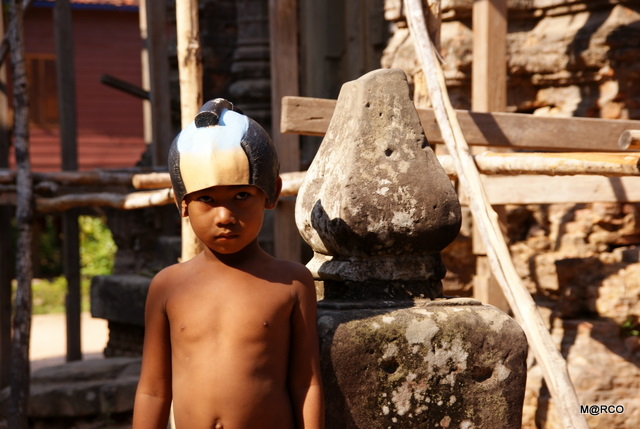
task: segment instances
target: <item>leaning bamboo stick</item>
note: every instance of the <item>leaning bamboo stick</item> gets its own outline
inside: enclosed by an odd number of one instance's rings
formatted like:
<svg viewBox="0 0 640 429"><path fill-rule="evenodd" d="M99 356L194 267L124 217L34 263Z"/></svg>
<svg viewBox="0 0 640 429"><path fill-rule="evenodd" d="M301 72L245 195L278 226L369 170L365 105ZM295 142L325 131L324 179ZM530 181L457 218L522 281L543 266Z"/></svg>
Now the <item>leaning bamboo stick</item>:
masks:
<svg viewBox="0 0 640 429"><path fill-rule="evenodd" d="M470 207L482 239L485 244L493 273L498 281L516 318L523 327L536 358L542 368L545 380L556 405L559 410L564 426L568 428L588 428L585 418L580 413L579 403L567 369L566 363L552 339L530 294L523 284L514 266L507 246L501 233L496 214L487 199L478 172L448 96L441 67L437 59L427 32L421 0L404 0L405 9L410 32L413 37L419 62L426 77L429 90L437 121L449 152L452 155L459 179L469 197Z"/></svg>

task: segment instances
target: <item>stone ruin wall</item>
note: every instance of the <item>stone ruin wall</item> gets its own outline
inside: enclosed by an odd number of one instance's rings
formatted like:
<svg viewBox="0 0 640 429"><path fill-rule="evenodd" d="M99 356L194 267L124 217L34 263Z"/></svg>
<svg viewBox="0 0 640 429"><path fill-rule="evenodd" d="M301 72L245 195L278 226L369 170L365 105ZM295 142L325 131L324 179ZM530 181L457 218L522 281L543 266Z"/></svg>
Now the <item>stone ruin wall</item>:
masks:
<svg viewBox="0 0 640 429"><path fill-rule="evenodd" d="M506 207L509 244L517 269L534 297L569 363L569 370L582 404L624 405L625 413L587 417L590 426L596 428L640 428L640 343L638 334L640 311L640 204L595 204L518 205ZM514 0L508 2L508 111L560 117L580 116L613 119L640 119L640 3L629 1ZM471 13L472 0L443 0L442 6L441 49L447 83L454 108L470 109L472 44ZM401 0L385 0L386 19L392 22L393 35L382 59L382 66L403 68L412 79L419 80L419 68L402 13ZM559 420L541 376L541 369L530 356L523 428L560 428ZM445 287L452 295L471 294L471 276L474 270L470 238L471 220L467 219L460 238L443 256L449 271Z"/></svg>

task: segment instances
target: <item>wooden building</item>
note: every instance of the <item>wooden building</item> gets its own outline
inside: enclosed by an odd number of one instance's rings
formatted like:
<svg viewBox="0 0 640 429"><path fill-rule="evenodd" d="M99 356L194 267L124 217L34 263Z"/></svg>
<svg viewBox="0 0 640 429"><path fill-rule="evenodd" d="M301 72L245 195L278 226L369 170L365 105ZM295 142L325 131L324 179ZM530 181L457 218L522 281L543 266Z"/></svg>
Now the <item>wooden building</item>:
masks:
<svg viewBox="0 0 640 429"><path fill-rule="evenodd" d="M137 86L141 86L141 45L137 0L71 0L75 63L77 116L78 162L80 170L128 168L134 166L140 159L145 150L142 100L101 83L101 75L109 75ZM24 21L25 52L30 96L30 144L32 167L34 171L57 171L61 169L60 141L59 137L53 17L54 0L34 1L26 11ZM13 155L9 158L14 162Z"/></svg>

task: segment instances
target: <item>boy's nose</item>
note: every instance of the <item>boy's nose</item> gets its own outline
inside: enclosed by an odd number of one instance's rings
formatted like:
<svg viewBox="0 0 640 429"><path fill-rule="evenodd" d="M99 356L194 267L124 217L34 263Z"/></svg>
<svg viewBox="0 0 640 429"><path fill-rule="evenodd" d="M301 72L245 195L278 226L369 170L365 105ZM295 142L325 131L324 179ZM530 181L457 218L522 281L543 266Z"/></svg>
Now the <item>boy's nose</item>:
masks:
<svg viewBox="0 0 640 429"><path fill-rule="evenodd" d="M234 214L228 207L223 206L219 206L215 208L215 218L214 216L215 223L219 225L232 224L236 222L236 218Z"/></svg>

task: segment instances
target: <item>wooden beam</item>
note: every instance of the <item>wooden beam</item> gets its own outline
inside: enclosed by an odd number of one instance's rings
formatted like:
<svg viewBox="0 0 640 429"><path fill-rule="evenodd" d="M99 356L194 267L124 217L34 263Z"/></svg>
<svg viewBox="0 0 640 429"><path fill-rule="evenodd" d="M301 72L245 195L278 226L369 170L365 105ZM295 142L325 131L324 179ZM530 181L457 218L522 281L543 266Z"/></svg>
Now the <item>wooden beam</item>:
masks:
<svg viewBox="0 0 640 429"><path fill-rule="evenodd" d="M56 58L56 73L58 92L58 109L59 115L62 162L62 168L66 171L76 171L78 167L77 144L75 75L72 18L70 0L57 0L54 6L54 19ZM78 216L76 212L72 210L62 214L63 238L63 269L67 284L67 293L65 301L66 313L66 338L67 342L66 355L67 361L82 360L81 341L81 305L79 235Z"/></svg>
<svg viewBox="0 0 640 429"><path fill-rule="evenodd" d="M0 259L0 390L9 384L9 374L11 350L11 316L12 312L11 297L12 264L14 263L13 241L11 222L13 211L10 206L0 204L0 255L3 255ZM0 168L8 168L9 162L10 133L9 131L10 125L8 99L5 91L0 91ZM7 88L7 80L6 65L4 61L0 66L0 86ZM0 34L4 34L4 9L0 7Z"/></svg>
<svg viewBox="0 0 640 429"><path fill-rule="evenodd" d="M143 100L150 100L150 95L149 91L145 90L138 86L134 85L130 83L107 74L102 74L100 77L100 81L101 83Z"/></svg>
<svg viewBox="0 0 640 429"><path fill-rule="evenodd" d="M508 147L514 149L568 151L602 151L611 152L620 151L617 138L626 130L640 129L640 120L610 120L604 119L543 117L527 114L505 113L485 113L460 110L455 110L467 144L496 147ZM282 132L320 136L325 134L335 108L335 100L301 97L285 97L282 101ZM444 143L432 109L417 109L429 143Z"/></svg>
<svg viewBox="0 0 640 429"><path fill-rule="evenodd" d="M488 200L492 205L509 204L549 204L572 203L611 202L640 202L640 177L611 177L578 175L560 177L520 175L516 176L483 176L482 181ZM461 202L464 202L466 197L461 197Z"/></svg>
<svg viewBox="0 0 640 429"><path fill-rule="evenodd" d="M300 167L300 160L299 137L293 134L281 134L281 99L285 96L294 96L299 94L298 71L298 33L297 0L269 0L270 47L272 116L272 136L278 152L282 172L298 171ZM301 239L294 220L295 201L282 199L279 203L275 213L274 226L274 252L276 257L289 260L300 261L301 255Z"/></svg>
<svg viewBox="0 0 640 429"><path fill-rule="evenodd" d="M33 277L33 257L32 253L33 237L33 190L29 149L29 105L24 48L23 12L19 0L14 0L10 7L10 45L14 116L13 124L14 150L17 168L16 182L18 191L16 214L17 236L16 259L16 289L13 322L10 373L10 390L7 418L9 428L16 429L28 429L28 406L30 395L29 349L30 345L32 304L31 285Z"/></svg>
<svg viewBox="0 0 640 429"><path fill-rule="evenodd" d="M473 5L472 19L473 39L472 85L472 110L484 112L502 112L506 110L507 78L507 57L506 53L507 41L507 0L474 0Z"/></svg>
<svg viewBox="0 0 640 429"><path fill-rule="evenodd" d="M70 171L48 172L34 172L32 175L34 183L49 182L54 182L59 185L80 186L122 186L131 185L136 172L127 173L125 172L112 172L100 170L94 171ZM4 169L0 169L0 184L10 184L15 182L16 174L15 170Z"/></svg>
<svg viewBox="0 0 640 429"><path fill-rule="evenodd" d="M173 139L171 123L169 69L166 29L166 2L149 0L142 0L140 4L140 10L145 10L146 26L146 43L148 58L148 83L151 118L152 158L154 166L167 166L168 150Z"/></svg>
<svg viewBox="0 0 640 429"><path fill-rule="evenodd" d="M472 78L472 110L479 112L505 112L507 103L507 57L506 53L507 41L507 7L506 0L477 0L473 2L472 15L473 43ZM472 236L473 246L476 257L476 270L473 281L473 296L486 304L492 305L508 313L509 305L491 271L490 264L484 245L475 227ZM494 207L498 216L498 221L504 232L506 220L506 212L503 207ZM472 153L476 153L480 147L472 147Z"/></svg>

